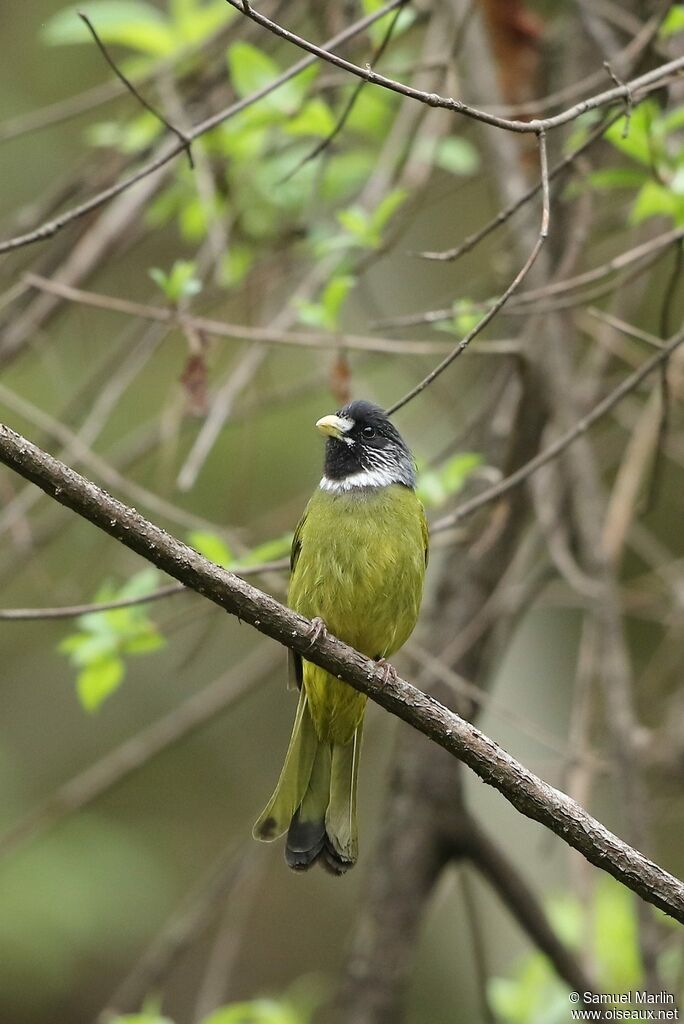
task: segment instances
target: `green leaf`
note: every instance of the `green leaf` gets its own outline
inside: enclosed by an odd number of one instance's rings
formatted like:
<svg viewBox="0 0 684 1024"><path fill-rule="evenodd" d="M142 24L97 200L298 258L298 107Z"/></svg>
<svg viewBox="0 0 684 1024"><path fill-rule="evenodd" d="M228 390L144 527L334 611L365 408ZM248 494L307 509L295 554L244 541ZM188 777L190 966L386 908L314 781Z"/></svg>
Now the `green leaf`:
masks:
<svg viewBox="0 0 684 1024"><path fill-rule="evenodd" d="M230 46L227 53L228 66L233 87L240 98L246 97L271 84L280 75L280 69L273 59L255 46L245 41L238 41ZM263 98L261 105L274 108L283 114L294 114L299 109L311 81L318 73L317 68L313 67L306 70L281 85L273 92Z"/></svg>
<svg viewBox="0 0 684 1024"><path fill-rule="evenodd" d="M273 59L255 46L245 41L238 41L230 46L227 52L228 65L232 83L239 97L244 98L270 84L279 75L279 68Z"/></svg>
<svg viewBox="0 0 684 1024"><path fill-rule="evenodd" d="M282 536L265 542L255 547L245 556L238 561L237 566L247 566L275 560L290 554L293 539L293 535L290 531Z"/></svg>
<svg viewBox="0 0 684 1024"><path fill-rule="evenodd" d="M319 98L314 98L306 103L295 117L289 120L285 127L287 134L297 136L311 136L321 138L326 138L331 135L335 128L336 121L331 109L327 103Z"/></svg>
<svg viewBox="0 0 684 1024"><path fill-rule="evenodd" d="M452 495L460 491L475 469L483 463L483 457L478 453L458 453L451 458L440 468L440 477L445 491L448 495Z"/></svg>
<svg viewBox="0 0 684 1024"><path fill-rule="evenodd" d="M676 196L680 196L684 195L684 162L677 170L670 182L670 189Z"/></svg>
<svg viewBox="0 0 684 1024"><path fill-rule="evenodd" d="M358 134L369 140L376 146L384 139L392 122L391 112L396 103L395 96L385 90L366 88L359 94L346 122L345 131L354 134Z"/></svg>
<svg viewBox="0 0 684 1024"><path fill-rule="evenodd" d="M381 18L368 29L368 33L374 45L379 46L386 36L388 25L388 19L395 17L394 12L389 12L386 16ZM396 39L404 33L413 23L416 17L415 12L404 8L395 22L391 39ZM385 0L363 0L362 7L366 15L374 13L383 6Z"/></svg>
<svg viewBox="0 0 684 1024"><path fill-rule="evenodd" d="M228 287L239 285L245 278L254 264L255 256L254 250L248 245L233 243L221 261L220 272L220 283Z"/></svg>
<svg viewBox="0 0 684 1024"><path fill-rule="evenodd" d="M384 228L397 210L401 207L408 197L408 192L404 189L399 188L393 190L386 195L372 212L370 219L370 223L379 238Z"/></svg>
<svg viewBox="0 0 684 1024"><path fill-rule="evenodd" d="M369 215L361 206L353 206L337 213L337 220L359 244L366 246L369 235Z"/></svg>
<svg viewBox="0 0 684 1024"><path fill-rule="evenodd" d="M79 644L73 643L69 652L71 656L71 663L77 667L86 667L100 662L114 655L118 646L115 634L109 633L93 634L84 633L78 635L83 639ZM76 640L73 637L69 639Z"/></svg>
<svg viewBox="0 0 684 1024"><path fill-rule="evenodd" d="M639 988L643 981L643 971L639 954L638 929L633 894L615 882L601 879L597 886L594 913L594 937L595 955L601 967L601 980L607 991L618 992Z"/></svg>
<svg viewBox="0 0 684 1024"><path fill-rule="evenodd" d="M594 189L601 191L609 191L624 188L628 189L640 187L648 178L648 173L634 168L616 168L603 169L592 172L588 175L587 180Z"/></svg>
<svg viewBox="0 0 684 1024"><path fill-rule="evenodd" d="M329 325L327 315L325 310L321 304L297 298L295 301L295 305L298 311L300 321L308 326L325 329L329 329Z"/></svg>
<svg viewBox="0 0 684 1024"><path fill-rule="evenodd" d="M118 658L112 657L92 664L79 673L76 682L77 692L81 703L85 710L92 712L97 711L103 701L119 687L125 671L123 662Z"/></svg>
<svg viewBox="0 0 684 1024"><path fill-rule="evenodd" d="M443 170L457 176L468 176L474 174L480 166L480 158L477 148L467 139L455 136L442 139L439 143L434 158L434 163Z"/></svg>
<svg viewBox="0 0 684 1024"><path fill-rule="evenodd" d="M113 1019L112 1024L175 1024L168 1018L155 1013L142 1013L138 1014L129 1014L117 1017Z"/></svg>
<svg viewBox="0 0 684 1024"><path fill-rule="evenodd" d="M166 646L166 639L160 634L153 630L146 630L138 636L125 641L122 647L123 653L130 654L139 654L150 653Z"/></svg>
<svg viewBox="0 0 684 1024"><path fill-rule="evenodd" d="M135 598L144 596L159 588L160 572L156 569L152 567L148 567L135 574L118 590L118 597L122 599Z"/></svg>
<svg viewBox="0 0 684 1024"><path fill-rule="evenodd" d="M341 310L351 289L352 289L355 283L355 278L350 275L334 276L323 291L321 301L330 322L333 326L339 326L339 321Z"/></svg>
<svg viewBox="0 0 684 1024"><path fill-rule="evenodd" d="M253 1001L233 1004L222 1008L213 1012L204 1020L202 1024L303 1024L301 1018L286 1004L267 999L258 999Z"/></svg>
<svg viewBox="0 0 684 1024"><path fill-rule="evenodd" d="M83 3L72 5L60 11L48 20L43 30L43 38L49 45L59 45L81 43L92 43L92 37L84 23L78 16L78 11L82 9L89 17L104 43L122 45L149 55L162 56L172 54L176 47L173 33L159 10L144 0L87 0Z"/></svg>
<svg viewBox="0 0 684 1024"><path fill-rule="evenodd" d="M591 110L581 115L574 123L568 136L563 145L563 150L565 154L573 152L582 146L587 139L590 132L598 122L602 115L600 110Z"/></svg>
<svg viewBox="0 0 684 1024"><path fill-rule="evenodd" d="M673 4L664 21L660 28L660 35L665 38L684 31L684 5L680 4Z"/></svg>
<svg viewBox="0 0 684 1024"><path fill-rule="evenodd" d="M430 507L438 507L443 504L446 498L442 482L438 473L432 470L424 470L419 474L416 489L416 493L425 506Z"/></svg>
<svg viewBox="0 0 684 1024"><path fill-rule="evenodd" d="M177 260L168 273L158 268L150 268L149 275L162 291L169 301L176 304L183 298L198 294L202 289L202 283L196 276L196 269L194 261L182 260Z"/></svg>
<svg viewBox="0 0 684 1024"><path fill-rule="evenodd" d="M224 0L213 0L213 2L200 7L193 1L194 11L177 23L175 27L178 36L184 47L194 45L211 36L223 25L227 24L237 16L237 11L229 6Z"/></svg>
<svg viewBox="0 0 684 1024"><path fill-rule="evenodd" d="M640 190L630 215L630 223L637 224L651 217L660 215L671 217L677 224L684 215L684 197L676 194L668 187L650 179Z"/></svg>
<svg viewBox="0 0 684 1024"><path fill-rule="evenodd" d="M230 549L224 540L220 537L210 532L198 530L192 531L189 535L189 542L198 552L216 564L226 568L233 562L234 557Z"/></svg>
<svg viewBox="0 0 684 1024"><path fill-rule="evenodd" d="M453 306L454 314L452 319L435 323L434 328L439 331L455 335L462 338L470 333L478 324L482 315L475 307L473 302L469 299L456 300Z"/></svg>
<svg viewBox="0 0 684 1024"><path fill-rule="evenodd" d="M363 148L336 155L334 160L329 161L325 168L323 180L321 187L321 197L325 200L333 202L342 202L355 195L365 182L374 165L375 158L373 148L368 145Z"/></svg>
<svg viewBox="0 0 684 1024"><path fill-rule="evenodd" d="M295 300L301 321L309 325L332 331L338 330L341 309L349 293L355 282L355 278L349 275L335 275L324 289L319 302L315 303L300 299Z"/></svg>
<svg viewBox="0 0 684 1024"><path fill-rule="evenodd" d="M655 158L652 130L653 120L657 116L658 108L654 101L645 101L632 110L628 119L626 114L606 129L605 137L616 148L644 166L651 167Z"/></svg>
<svg viewBox="0 0 684 1024"><path fill-rule="evenodd" d="M212 0L208 3L203 4L195 0L169 0L169 12L177 38L187 47L197 43L211 35L214 31L237 15L236 11L227 5L224 0Z"/></svg>

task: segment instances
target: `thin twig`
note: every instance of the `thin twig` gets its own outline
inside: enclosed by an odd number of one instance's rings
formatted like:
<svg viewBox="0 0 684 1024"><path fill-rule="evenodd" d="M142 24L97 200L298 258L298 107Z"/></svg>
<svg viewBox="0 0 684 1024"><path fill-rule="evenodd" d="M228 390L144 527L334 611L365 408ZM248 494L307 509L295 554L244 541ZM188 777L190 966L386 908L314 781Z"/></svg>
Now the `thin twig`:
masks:
<svg viewBox="0 0 684 1024"><path fill-rule="evenodd" d="M615 73L609 61L605 60L603 65L612 80L616 85L627 89L625 96L625 121L622 133L622 139L628 138L634 104L633 96L631 91L619 77Z"/></svg>
<svg viewBox="0 0 684 1024"><path fill-rule="evenodd" d="M348 72L366 81L430 106L450 110L491 126L523 134L537 134L541 131L548 131L572 121L587 111L607 106L684 69L684 56L670 61L626 83L583 100L563 111L550 117L526 121L501 118L455 99L417 89L384 76L368 68L363 68L331 52L328 44L321 47L297 35L255 10L251 10L247 14L252 20L276 35L332 65ZM244 13L242 0L226 0L235 9Z"/></svg>
<svg viewBox="0 0 684 1024"><path fill-rule="evenodd" d="M361 80L355 86L332 131L324 138L306 155L277 184L283 185L293 178L304 166L315 159L331 146L344 127L355 106L359 96L367 83ZM372 56L368 66L372 67L380 60L391 40L398 21L408 0L403 0L402 4L397 7L382 39Z"/></svg>
<svg viewBox="0 0 684 1024"><path fill-rule="evenodd" d="M628 323L616 316L596 307L589 307L586 311L587 315L607 324L611 327L627 336L644 342L653 348L662 350L663 344L662 338L659 338L649 332Z"/></svg>
<svg viewBox="0 0 684 1024"><path fill-rule="evenodd" d="M24 279L31 286L67 300L96 308L143 318L181 328L189 328L202 334L231 339L252 341L270 345L286 345L305 348L328 348L336 351L342 343L345 348L362 351L410 355L428 355L452 349L449 342L414 340L403 340L361 335L287 331L266 327L258 327L229 323L202 316L194 316L173 309L83 290L27 272ZM518 350L515 342L491 342L490 353L515 354Z"/></svg>
<svg viewBox="0 0 684 1024"><path fill-rule="evenodd" d="M542 210L541 223L537 239L525 263L509 285L480 320L442 361L424 378L400 399L387 408L387 415L393 414L411 401L433 382L439 376L464 352L470 343L492 320L523 281L533 266L548 236L550 211L546 137L544 130L540 130L537 135L539 151L540 171L542 186Z"/></svg>
<svg viewBox="0 0 684 1024"><path fill-rule="evenodd" d="M658 501L662 485L663 455L669 433L670 403L670 389L668 375L668 360L661 365L660 376L660 418L653 467L643 513L648 513ZM667 336L671 329L670 321L672 305L678 293L678 284L684 260L684 251L680 245L676 251L674 263L666 287L661 309L660 322L661 337Z"/></svg>
<svg viewBox="0 0 684 1024"><path fill-rule="evenodd" d="M524 307L521 315L528 315L533 304L543 299L579 290L643 260L647 260L660 255L670 246L684 239L684 225L674 228L621 253L603 264L570 278L554 281L546 285L520 293L513 297L506 310L508 316L520 307ZM454 307L442 309L377 321L371 326L379 328L409 327L435 323L454 318ZM490 307L495 300L491 299L484 302L473 304L472 309L477 310ZM558 306L534 309L534 313L553 311L564 307ZM592 298L598 297L593 293Z"/></svg>
<svg viewBox="0 0 684 1024"><path fill-rule="evenodd" d="M126 76L116 63L107 50L90 18L83 12L78 11L78 15L85 24L98 48L107 63L124 86L137 100L142 106L162 123L170 132L176 136L186 152L191 170L195 168L191 147L192 139L184 132L169 122L164 115L152 105Z"/></svg>
<svg viewBox="0 0 684 1024"><path fill-rule="evenodd" d="M501 211L485 225L469 236L457 246L444 251L422 251L414 255L430 261L449 262L455 261L470 251L492 232L507 222L517 211L528 203L543 188L541 179ZM569 153L549 170L549 183L569 167L595 143L602 138L607 128L620 118L621 114L605 120L590 133L582 144Z"/></svg>
<svg viewBox="0 0 684 1024"><path fill-rule="evenodd" d="M0 609L0 621L28 621L69 619L87 615L136 606L158 601L176 595L193 593L182 584L175 583L166 585L145 595L106 602L95 602L59 607ZM289 567L289 558L280 559L248 566L231 566L231 571L243 578L247 578L273 572L286 571Z"/></svg>
<svg viewBox="0 0 684 1024"><path fill-rule="evenodd" d="M535 471L555 458L606 414L655 370L684 342L684 330L667 343L664 348L628 377L571 428L545 449L503 480L463 504L453 512L439 520L432 527L432 532L437 532L448 528L458 523L489 503L496 500L528 479Z"/></svg>

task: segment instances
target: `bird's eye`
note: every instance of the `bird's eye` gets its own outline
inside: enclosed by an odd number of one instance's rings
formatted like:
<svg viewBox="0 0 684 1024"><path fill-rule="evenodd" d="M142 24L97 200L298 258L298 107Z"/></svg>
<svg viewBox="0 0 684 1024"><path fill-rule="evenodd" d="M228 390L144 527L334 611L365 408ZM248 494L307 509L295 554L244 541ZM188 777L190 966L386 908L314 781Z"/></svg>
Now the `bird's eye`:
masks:
<svg viewBox="0 0 684 1024"><path fill-rule="evenodd" d="M362 434L364 438L369 439L375 437L376 433L375 428L369 425L362 428Z"/></svg>

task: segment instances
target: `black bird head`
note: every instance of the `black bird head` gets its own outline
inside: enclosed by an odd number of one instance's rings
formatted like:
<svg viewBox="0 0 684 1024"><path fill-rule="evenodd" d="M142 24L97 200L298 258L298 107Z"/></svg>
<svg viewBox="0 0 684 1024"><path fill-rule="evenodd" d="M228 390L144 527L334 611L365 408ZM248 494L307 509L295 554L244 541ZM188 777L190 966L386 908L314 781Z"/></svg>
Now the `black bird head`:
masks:
<svg viewBox="0 0 684 1024"><path fill-rule="evenodd" d="M380 487L395 483L414 488L416 482L414 460L402 437L381 408L367 401L360 400L351 403L333 415L322 417L316 424L317 428L327 436L324 473L320 486L325 490L341 492L364 487Z"/></svg>

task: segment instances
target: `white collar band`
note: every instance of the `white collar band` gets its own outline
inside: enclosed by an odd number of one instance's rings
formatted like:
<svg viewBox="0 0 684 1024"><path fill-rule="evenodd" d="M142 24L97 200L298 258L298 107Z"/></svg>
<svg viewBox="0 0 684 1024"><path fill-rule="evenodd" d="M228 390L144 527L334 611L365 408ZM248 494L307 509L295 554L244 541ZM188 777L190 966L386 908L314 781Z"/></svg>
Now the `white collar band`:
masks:
<svg viewBox="0 0 684 1024"><path fill-rule="evenodd" d="M405 484L412 487L412 482L405 480L396 470L382 469L360 471L338 480L332 479L326 476L321 479L319 486L321 490L331 493L344 493L355 489L384 487L393 484Z"/></svg>

